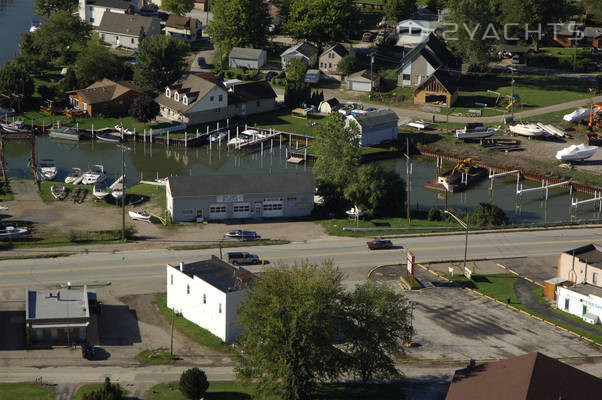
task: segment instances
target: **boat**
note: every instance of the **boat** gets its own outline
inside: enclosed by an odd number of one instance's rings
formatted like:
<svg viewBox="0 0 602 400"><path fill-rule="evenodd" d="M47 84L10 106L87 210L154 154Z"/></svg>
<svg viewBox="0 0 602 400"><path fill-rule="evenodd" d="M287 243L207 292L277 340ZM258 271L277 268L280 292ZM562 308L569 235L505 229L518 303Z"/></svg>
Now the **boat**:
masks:
<svg viewBox="0 0 602 400"><path fill-rule="evenodd" d="M53 128L49 129L49 137L56 139L62 139L75 141L79 141L81 138L81 134L78 129L66 127L60 128Z"/></svg>
<svg viewBox="0 0 602 400"><path fill-rule="evenodd" d="M72 168L71 172L69 173L65 179L65 183L70 184L74 184L76 185L81 183L83 178L83 173L81 169L82 168Z"/></svg>
<svg viewBox="0 0 602 400"><path fill-rule="evenodd" d="M537 123L537 126L544 130L546 132L553 136L559 137L563 137L567 134L566 133L565 131L553 125L540 123Z"/></svg>
<svg viewBox="0 0 602 400"><path fill-rule="evenodd" d="M4 206L0 206L0 211L5 211L9 209L9 208Z"/></svg>
<svg viewBox="0 0 602 400"><path fill-rule="evenodd" d="M469 123L462 129L456 130L455 134L456 138L461 139L477 139L486 138L494 135L497 130L493 128L489 128L481 123Z"/></svg>
<svg viewBox="0 0 602 400"><path fill-rule="evenodd" d="M98 182L102 182L106 179L106 175L104 171L104 167L101 165L93 165L89 170L84 173L82 181L82 184L87 185L93 185Z"/></svg>
<svg viewBox="0 0 602 400"><path fill-rule="evenodd" d="M58 200L64 200L66 192L66 190L64 186L52 185L50 189L50 191L53 197Z"/></svg>
<svg viewBox="0 0 602 400"><path fill-rule="evenodd" d="M248 140L247 138L239 137L234 137L229 140L227 144L229 146L238 146L248 142Z"/></svg>
<svg viewBox="0 0 602 400"><path fill-rule="evenodd" d="M135 131L127 130L129 129L125 128L121 125L115 125L114 128L123 135L135 135Z"/></svg>
<svg viewBox="0 0 602 400"><path fill-rule="evenodd" d="M113 143L117 143L121 141L121 137L118 135L113 134L109 132L103 132L99 133L95 133L95 137L99 140L105 142Z"/></svg>
<svg viewBox="0 0 602 400"><path fill-rule="evenodd" d="M109 194L108 188L105 182L104 181L100 181L95 184L94 183L93 193L94 197L95 197L100 200L101 200L108 196Z"/></svg>
<svg viewBox="0 0 602 400"><path fill-rule="evenodd" d="M413 127L420 130L426 129L430 127L431 125L430 123L420 120L416 121L414 121L407 123L408 126Z"/></svg>
<svg viewBox="0 0 602 400"><path fill-rule="evenodd" d="M210 141L215 143L216 142L220 142L222 139L223 141L226 136L227 138L227 132L220 132L210 136Z"/></svg>
<svg viewBox="0 0 602 400"><path fill-rule="evenodd" d="M120 200L123 196L124 192L124 186L123 179L124 181L124 176L122 175L110 186L111 192L112 197L116 199L116 200Z"/></svg>
<svg viewBox="0 0 602 400"><path fill-rule="evenodd" d="M48 159L44 159L39 163L38 168L39 175L42 180L53 181L56 176L58 172L57 168L53 160Z"/></svg>
<svg viewBox="0 0 602 400"><path fill-rule="evenodd" d="M346 212L347 216L355 218L363 216L365 213L360 209L356 206L355 206L348 210Z"/></svg>
<svg viewBox="0 0 602 400"><path fill-rule="evenodd" d="M0 229L0 239L3 239L16 237L24 235L29 233L29 230L26 228L22 228L11 226L7 226L5 227Z"/></svg>
<svg viewBox="0 0 602 400"><path fill-rule="evenodd" d="M598 151L598 146L593 146L587 145L582 143L578 145L572 145L561 150L556 153L556 158L560 161L581 161L591 157Z"/></svg>
<svg viewBox="0 0 602 400"><path fill-rule="evenodd" d="M139 221L144 221L149 222L151 218L151 215L146 211L143 210L139 211L128 211L129 216L133 219Z"/></svg>
<svg viewBox="0 0 602 400"><path fill-rule="evenodd" d="M567 114L563 116L563 120L569 122L578 122L580 121L589 119L590 115L590 109L589 107L587 108L578 108L574 111L571 113ZM595 113L597 113L602 109L598 107L597 107L593 109Z"/></svg>
<svg viewBox="0 0 602 400"><path fill-rule="evenodd" d="M509 127L510 131L518 135L530 137L537 137L543 135L543 129L539 127L533 123L528 123L519 123L515 125L512 125Z"/></svg>
<svg viewBox="0 0 602 400"><path fill-rule="evenodd" d="M18 120L8 123L0 122L0 127L4 130L11 133L18 133L29 132L29 130L25 128L25 124L23 120Z"/></svg>

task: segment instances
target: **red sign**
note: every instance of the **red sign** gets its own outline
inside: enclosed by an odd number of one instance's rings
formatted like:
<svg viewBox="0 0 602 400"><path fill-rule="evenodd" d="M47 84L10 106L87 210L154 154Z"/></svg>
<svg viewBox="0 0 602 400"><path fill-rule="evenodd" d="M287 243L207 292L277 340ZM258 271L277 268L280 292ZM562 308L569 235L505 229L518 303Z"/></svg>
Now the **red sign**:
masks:
<svg viewBox="0 0 602 400"><path fill-rule="evenodd" d="M415 256L414 255L410 250L406 249L406 274L408 275L412 275L412 282L414 278L414 276Z"/></svg>

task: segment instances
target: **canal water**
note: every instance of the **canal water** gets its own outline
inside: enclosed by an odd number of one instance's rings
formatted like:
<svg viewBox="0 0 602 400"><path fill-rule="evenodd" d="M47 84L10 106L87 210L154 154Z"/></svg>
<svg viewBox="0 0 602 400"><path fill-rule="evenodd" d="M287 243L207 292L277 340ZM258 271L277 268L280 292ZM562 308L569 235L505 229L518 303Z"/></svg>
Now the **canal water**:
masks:
<svg viewBox="0 0 602 400"><path fill-rule="evenodd" d="M3 38L0 42L0 68L18 53L18 44L21 33L28 32L32 22L41 20L33 12L33 0L0 0L0 38Z"/></svg>

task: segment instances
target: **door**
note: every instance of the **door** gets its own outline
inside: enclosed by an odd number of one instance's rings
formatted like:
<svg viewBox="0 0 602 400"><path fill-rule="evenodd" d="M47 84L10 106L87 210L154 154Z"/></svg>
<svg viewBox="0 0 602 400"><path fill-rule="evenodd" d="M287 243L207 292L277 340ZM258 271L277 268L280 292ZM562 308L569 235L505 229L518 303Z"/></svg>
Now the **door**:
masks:
<svg viewBox="0 0 602 400"><path fill-rule="evenodd" d="M565 308L564 306L565 310L567 310L568 312L569 308L569 299L567 298L565 298Z"/></svg>
<svg viewBox="0 0 602 400"><path fill-rule="evenodd" d="M261 217L262 215L262 210L263 206L261 202L256 202L255 205L255 217Z"/></svg>
<svg viewBox="0 0 602 400"><path fill-rule="evenodd" d="M244 117L246 114L246 104L243 103L241 106L241 113Z"/></svg>
<svg viewBox="0 0 602 400"><path fill-rule="evenodd" d="M264 201L263 206L263 215L266 217L281 217L284 215L283 204L282 200L278 200L280 201Z"/></svg>
<svg viewBox="0 0 602 400"><path fill-rule="evenodd" d="M226 219L227 217L227 207L225 203L218 203L216 204L211 204L210 207L209 219L212 220Z"/></svg>
<svg viewBox="0 0 602 400"><path fill-rule="evenodd" d="M233 206L233 210L232 217L235 218L248 218L251 216L250 207L250 203L234 203Z"/></svg>

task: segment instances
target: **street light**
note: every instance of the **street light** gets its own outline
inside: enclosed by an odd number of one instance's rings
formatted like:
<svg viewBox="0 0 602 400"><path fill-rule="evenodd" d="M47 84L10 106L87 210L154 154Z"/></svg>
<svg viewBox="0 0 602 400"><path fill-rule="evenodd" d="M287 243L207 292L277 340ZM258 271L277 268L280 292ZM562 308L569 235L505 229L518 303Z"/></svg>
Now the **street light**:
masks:
<svg viewBox="0 0 602 400"><path fill-rule="evenodd" d="M121 199L122 217L122 240L125 241L126 239L125 216L125 209L126 189L126 167L124 154L126 150L130 151L131 149L123 145L117 145L117 147L121 148L121 164L122 186L123 190Z"/></svg>
<svg viewBox="0 0 602 400"><path fill-rule="evenodd" d="M466 272L467 268L466 263L467 265L467 250L468 236L469 228L468 224L467 224L457 217L454 214L447 210L443 212L449 215L453 218L464 228L466 233L465 236L465 241L464 262L464 272Z"/></svg>
<svg viewBox="0 0 602 400"><path fill-rule="evenodd" d="M511 75L511 100L510 98L511 104L511 120L513 123L514 119L514 84L515 82L514 77L514 73L516 70L516 68L512 67L510 67Z"/></svg>

